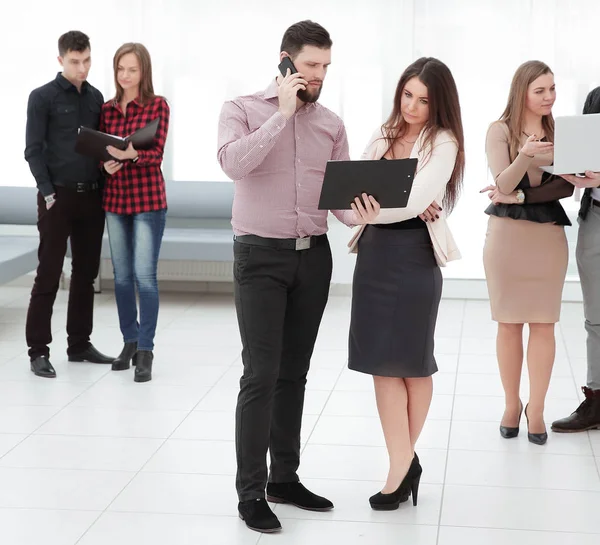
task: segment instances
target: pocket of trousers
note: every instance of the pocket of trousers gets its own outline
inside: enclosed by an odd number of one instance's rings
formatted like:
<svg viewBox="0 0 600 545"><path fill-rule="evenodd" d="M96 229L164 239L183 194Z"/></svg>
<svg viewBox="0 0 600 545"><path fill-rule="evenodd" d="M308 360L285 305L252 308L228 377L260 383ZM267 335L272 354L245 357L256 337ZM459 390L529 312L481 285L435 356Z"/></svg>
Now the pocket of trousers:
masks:
<svg viewBox="0 0 600 545"><path fill-rule="evenodd" d="M233 271L234 277L238 282L241 280L244 273L247 269L251 256L253 247L250 245L236 242L234 245L234 260Z"/></svg>

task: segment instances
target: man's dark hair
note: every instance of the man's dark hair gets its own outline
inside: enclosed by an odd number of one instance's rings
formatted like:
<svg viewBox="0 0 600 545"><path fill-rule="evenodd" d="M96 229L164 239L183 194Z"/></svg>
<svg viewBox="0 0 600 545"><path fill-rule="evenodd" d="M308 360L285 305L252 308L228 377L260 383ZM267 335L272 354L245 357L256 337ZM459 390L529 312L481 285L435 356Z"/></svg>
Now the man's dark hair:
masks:
<svg viewBox="0 0 600 545"><path fill-rule="evenodd" d="M69 31L61 36L58 41L59 56L64 57L69 51L82 52L89 48L90 48L90 41L88 36L82 32L78 31Z"/></svg>
<svg viewBox="0 0 600 545"><path fill-rule="evenodd" d="M313 22L309 20L305 20L297 23L289 27L284 34L281 45L280 51L285 51L294 59L305 45L314 46L323 49L330 49L333 43L327 30L317 23Z"/></svg>

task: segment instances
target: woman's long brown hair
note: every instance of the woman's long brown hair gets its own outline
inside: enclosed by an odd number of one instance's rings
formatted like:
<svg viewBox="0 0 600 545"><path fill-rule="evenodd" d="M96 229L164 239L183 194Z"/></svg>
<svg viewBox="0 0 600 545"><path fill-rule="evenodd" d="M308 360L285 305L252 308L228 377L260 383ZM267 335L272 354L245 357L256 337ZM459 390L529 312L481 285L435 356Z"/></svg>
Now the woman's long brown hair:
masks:
<svg viewBox="0 0 600 545"><path fill-rule="evenodd" d="M424 148L428 149L427 161L433 151L433 143L440 130L449 130L458 146L458 153L452 174L447 185L443 203L448 213L454 208L461 190L465 165L464 136L458 92L453 76L448 67L442 62L434 58L423 57L411 64L401 76L396 89L392 113L381 128L391 150L395 141L405 135L408 127L402 115L401 104L404 89L408 81L416 77L428 88L429 117L424 130Z"/></svg>
<svg viewBox="0 0 600 545"><path fill-rule="evenodd" d="M508 126L509 132L509 153L512 162L517 157L521 144L521 138L524 128L524 114L526 106L526 100L529 85L538 78L547 74L553 74L550 68L543 62L534 60L525 62L518 68L513 77L509 93L508 101L505 109L500 118ZM551 113L542 117L542 125L546 139L550 142L554 142L554 120Z"/></svg>
<svg viewBox="0 0 600 545"><path fill-rule="evenodd" d="M141 74L139 93L138 101L143 105L157 96L154 92L153 83L151 57L146 47L139 43L126 43L121 46L115 54L113 59L114 79L116 91L115 101L120 102L124 94L124 90L118 82L118 66L121 59L124 55L131 53L136 54L140 66Z"/></svg>

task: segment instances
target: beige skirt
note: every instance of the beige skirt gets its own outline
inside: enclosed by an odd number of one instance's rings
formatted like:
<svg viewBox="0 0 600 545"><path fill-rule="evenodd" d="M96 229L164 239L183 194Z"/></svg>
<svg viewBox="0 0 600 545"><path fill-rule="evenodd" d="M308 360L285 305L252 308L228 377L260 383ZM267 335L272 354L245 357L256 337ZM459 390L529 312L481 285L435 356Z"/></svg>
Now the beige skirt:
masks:
<svg viewBox="0 0 600 545"><path fill-rule="evenodd" d="M555 323L559 321L562 295L568 261L568 247L564 227L549 223L539 223L523 220L490 216L484 249L483 258L493 320L503 323Z"/></svg>

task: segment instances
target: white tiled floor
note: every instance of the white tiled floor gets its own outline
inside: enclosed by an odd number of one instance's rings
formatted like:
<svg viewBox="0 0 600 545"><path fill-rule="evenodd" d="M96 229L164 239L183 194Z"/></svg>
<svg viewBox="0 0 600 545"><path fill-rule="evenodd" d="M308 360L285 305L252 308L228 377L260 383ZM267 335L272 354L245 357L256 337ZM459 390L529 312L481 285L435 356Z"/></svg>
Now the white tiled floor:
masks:
<svg viewBox="0 0 600 545"><path fill-rule="evenodd" d="M366 498L380 488L388 463L369 377L345 369L349 299L334 296L328 305L309 377L304 420L301 477L308 486L332 499L337 506L331 513L312 513L281 505L274 507L285 529L280 535L262 536L248 530L237 517L234 478L233 414L240 372L238 331L230 295L164 294L156 348L154 380L147 384L133 384L132 372L111 373L109 367L66 362L65 339L66 292L59 293L55 315L52 360L59 374L58 380L43 380L30 374L23 336L28 289L0 286L0 542L9 545L123 545L133 543L152 545L245 545L275 543L299 545L338 542L346 544L473 545L589 545L600 542L600 433L551 436L545 448L529 444L524 433L516 440L502 441L496 428L504 405L494 353L494 328L486 301L443 300L438 326L437 349L439 366L430 416L418 447L424 470L419 506L404 504L397 512L371 512ZM580 401L579 387L585 376L585 343L581 304L565 304L558 334L558 356L547 405L547 422L570 413ZM112 293L98 295L94 342L102 351L117 353L120 342ZM527 379L524 375L523 392L526 400Z"/></svg>

